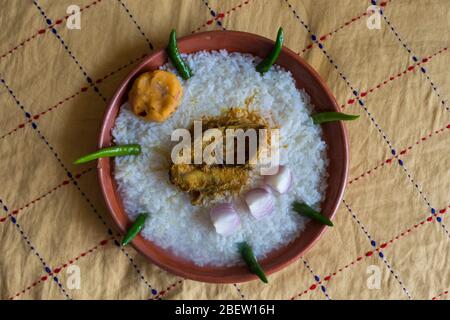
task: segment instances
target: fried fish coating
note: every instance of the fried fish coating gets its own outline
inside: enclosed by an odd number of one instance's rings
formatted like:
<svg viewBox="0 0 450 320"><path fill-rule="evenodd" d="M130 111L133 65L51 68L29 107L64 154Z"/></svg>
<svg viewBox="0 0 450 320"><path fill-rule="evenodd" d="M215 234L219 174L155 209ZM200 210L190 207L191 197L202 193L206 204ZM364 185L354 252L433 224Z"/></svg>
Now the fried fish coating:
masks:
<svg viewBox="0 0 450 320"><path fill-rule="evenodd" d="M176 164L171 167L169 174L171 182L181 190L190 193L192 196L192 204L200 204L204 198L213 198L227 192L239 192L243 186L247 184L249 177L249 171L242 167L213 166L205 165L198 166L187 164Z"/></svg>
<svg viewBox="0 0 450 320"><path fill-rule="evenodd" d="M202 120L202 128L204 132L209 129L218 129L222 134L224 140L223 147L223 156L224 160L228 151L234 153L234 164L172 164L169 173L170 181L181 190L189 193L192 197L192 203L197 205L202 203L205 200L212 200L222 195L234 194L239 193L244 186L248 184L252 167L250 164L250 159L257 156L258 150L256 150L256 154L250 154L247 141L246 140L244 163L237 164L237 142L235 138L233 149L226 150L226 133L227 129L241 130L245 131L251 129L258 131L260 129L269 129L269 125L267 121L256 112L252 112L246 109L234 108L227 110L218 116L210 117L204 117ZM191 152L191 163L194 162L194 148L192 145ZM208 143L203 141L203 149ZM195 129L191 127L191 133Z"/></svg>

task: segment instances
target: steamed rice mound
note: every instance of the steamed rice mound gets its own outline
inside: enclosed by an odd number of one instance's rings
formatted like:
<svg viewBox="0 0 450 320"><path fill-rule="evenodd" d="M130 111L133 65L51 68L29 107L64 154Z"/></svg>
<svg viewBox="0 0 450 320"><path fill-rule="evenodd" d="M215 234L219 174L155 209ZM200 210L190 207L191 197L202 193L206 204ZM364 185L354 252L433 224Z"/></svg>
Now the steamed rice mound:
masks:
<svg viewBox="0 0 450 320"><path fill-rule="evenodd" d="M308 94L295 88L295 82L290 73L275 65L263 77L254 69L260 59L250 55L220 51L216 52L201 52L183 56L195 75L187 81L180 79L185 94L178 109L169 119L162 123L145 122L134 115L127 103L121 108L112 133L116 144L139 143L142 148L142 154L136 157L115 157L115 177L125 210L133 221L140 212L150 212L149 217L141 233L145 238L183 258L200 265L228 266L242 263L235 243L246 241L251 245L257 258L262 259L271 251L287 245L303 231L307 219L292 211L291 207L293 200L304 201L318 210L325 196L327 160L325 144L320 126L314 125L310 116L312 109ZM216 233L209 216L210 205L192 206L189 195L175 187L169 180L170 157L171 149L176 143L170 140L172 131L179 128L189 128L194 120L198 120L205 116L218 116L224 109L246 106L251 101L248 108L256 110L275 126L280 127L280 163L290 167L293 177L293 184L290 192L275 197L275 209L273 214L260 220L255 220L246 210L240 199L236 199L242 226L230 236L223 236ZM177 74L175 69L169 63L160 68ZM255 177L249 187L259 185L261 177Z"/></svg>

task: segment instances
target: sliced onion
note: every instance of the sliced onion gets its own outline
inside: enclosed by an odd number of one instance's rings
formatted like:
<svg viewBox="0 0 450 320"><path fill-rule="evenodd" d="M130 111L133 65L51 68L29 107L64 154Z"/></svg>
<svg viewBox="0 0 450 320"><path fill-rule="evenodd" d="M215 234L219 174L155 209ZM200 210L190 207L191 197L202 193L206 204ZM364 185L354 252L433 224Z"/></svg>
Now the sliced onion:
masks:
<svg viewBox="0 0 450 320"><path fill-rule="evenodd" d="M290 188L292 184L292 177L291 170L286 166L279 166L279 170L277 174L273 175L269 175L265 176L265 182L272 188L279 193L282 194L288 191Z"/></svg>
<svg viewBox="0 0 450 320"><path fill-rule="evenodd" d="M223 203L217 205L212 208L210 212L210 216L217 233L224 235L229 235L233 233L240 225L240 219L238 214L234 207L231 203Z"/></svg>
<svg viewBox="0 0 450 320"><path fill-rule="evenodd" d="M266 184L262 184L258 187L263 189L265 190L271 194L273 194L274 190L275 189L273 189L268 185Z"/></svg>
<svg viewBox="0 0 450 320"><path fill-rule="evenodd" d="M246 193L244 199L247 205L252 216L256 218L256 219L260 219L272 213L274 209L274 200L273 196L270 192L263 188L254 188Z"/></svg>

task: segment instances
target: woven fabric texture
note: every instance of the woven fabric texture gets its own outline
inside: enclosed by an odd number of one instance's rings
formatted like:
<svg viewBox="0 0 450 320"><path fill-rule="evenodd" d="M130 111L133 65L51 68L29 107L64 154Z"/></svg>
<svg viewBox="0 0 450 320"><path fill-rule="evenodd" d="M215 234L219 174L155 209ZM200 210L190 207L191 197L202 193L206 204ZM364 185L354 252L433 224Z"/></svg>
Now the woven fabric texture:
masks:
<svg viewBox="0 0 450 320"><path fill-rule="evenodd" d="M447 299L450 282L450 221L448 217L450 182L450 80L448 76L450 33L450 2L446 0L397 0L385 1L347 0L179 0L1 0L0 23L0 205L0 299L340 299ZM256 281L242 284L219 285L199 283L174 276L150 264L131 247L122 248L117 244L120 237L107 211L97 182L95 164L78 167L71 164L74 159L96 148L102 117L108 101L121 81L134 66L153 50L165 47L171 29L176 27L178 36L209 30L240 30L274 38L279 25L285 29L285 45L295 51L314 67L328 84L345 112L360 115L360 119L347 124L350 142L350 175L345 195L335 219L335 224L302 259L270 277L268 286ZM67 29L67 7L74 4L81 8L81 30ZM379 18L381 29L368 29L368 22ZM80 271L80 289L74 288L73 275Z"/></svg>

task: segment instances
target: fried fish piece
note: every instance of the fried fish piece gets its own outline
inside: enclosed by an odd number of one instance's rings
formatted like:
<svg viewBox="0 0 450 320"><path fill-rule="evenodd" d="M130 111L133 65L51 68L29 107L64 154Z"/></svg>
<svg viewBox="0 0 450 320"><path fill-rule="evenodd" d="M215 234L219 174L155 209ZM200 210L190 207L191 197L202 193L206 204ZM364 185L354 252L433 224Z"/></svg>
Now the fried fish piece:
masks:
<svg viewBox="0 0 450 320"><path fill-rule="evenodd" d="M257 158L259 150L261 146L259 139L259 130L264 129L267 133L271 131L268 122L258 112L240 108L231 108L222 113L220 116L210 117L204 117L202 120L202 124L203 132L209 129L216 129L220 130L224 139L223 142L223 159L226 159L227 152L232 152L234 155L234 163L239 165L246 164ZM238 148L239 144L237 139L238 131L245 133L249 130L253 130L256 134L256 143L257 145L256 150L250 150L249 143L249 139L244 138L245 143L244 148L245 148L244 163L238 163L237 154L238 156ZM227 150L226 139L228 129L234 130L235 136L233 140L233 148ZM270 135L267 135L267 144L270 145ZM203 148L209 143L204 141ZM191 128L191 133L194 131Z"/></svg>
<svg viewBox="0 0 450 320"><path fill-rule="evenodd" d="M258 147L254 154L250 154L247 139L245 142L245 154L244 163L237 164L237 141L235 137L233 149L226 150L226 133L227 129L241 129L245 132L246 130L251 129L258 131L260 129L269 129L268 122L256 112L238 108L233 108L227 110L219 116L211 117L204 117L202 120L202 126L203 132L209 129L218 129L222 132L223 140L223 159L226 159L226 153L230 152L234 153L234 164L228 164L172 164L169 173L170 181L181 190L189 193L192 197L192 204L199 205L205 200L213 200L219 196L239 193L244 186L248 184L252 167L250 160L258 155L259 141L258 142ZM194 148L192 145L191 152L191 162L194 162ZM203 141L203 148L209 143Z"/></svg>
<svg viewBox="0 0 450 320"><path fill-rule="evenodd" d="M177 164L171 166L169 173L170 181L181 190L190 193L192 196L192 204L200 204L205 198L214 198L229 192L239 192L243 186L247 184L249 177L249 171L244 167L219 166L182 164Z"/></svg>

